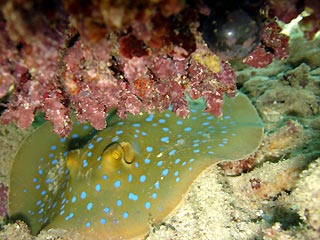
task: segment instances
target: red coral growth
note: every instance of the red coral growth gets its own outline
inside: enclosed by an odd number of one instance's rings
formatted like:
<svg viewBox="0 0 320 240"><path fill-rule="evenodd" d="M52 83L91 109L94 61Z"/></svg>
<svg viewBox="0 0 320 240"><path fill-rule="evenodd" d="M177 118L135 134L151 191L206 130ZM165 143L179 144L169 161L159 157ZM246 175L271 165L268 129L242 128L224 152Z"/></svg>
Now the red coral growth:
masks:
<svg viewBox="0 0 320 240"><path fill-rule="evenodd" d="M64 137L71 131L71 108L79 122L88 122L97 129L103 129L106 125L105 119L110 109L117 109L117 115L124 118L127 113L137 114L142 111L150 112L164 110L171 106L174 113L185 118L189 113L186 97L188 92L193 100L203 96L207 104L206 111L219 116L223 102L223 93L233 97L235 93L235 72L228 63L218 60L215 67L193 57L200 51L210 51L204 43L199 28L201 18L197 6L203 13L205 6L191 2L173 0L141 1L109 0L91 1L81 4L74 0L58 1L28 1L14 0L3 2L0 6L0 98L7 94L10 87L14 88L1 119L2 125L15 121L19 127L26 128L31 124L37 111L45 113L45 118L53 123L53 131ZM283 38L279 38L279 34L271 35L278 29L269 27L271 32L265 40L265 44L274 49L275 55L280 58L285 55Z"/></svg>
<svg viewBox="0 0 320 240"><path fill-rule="evenodd" d="M191 79L189 91L189 94L192 99L197 99L201 96L203 96L207 104L206 112L210 113L216 116L221 116L221 109L223 102L223 92L230 96L234 96L235 92L234 77L235 79L235 71L230 67L229 63L225 62L221 62L222 70L218 73L214 73L206 68L205 66L195 61L191 61L188 71L189 73L189 78Z"/></svg>
<svg viewBox="0 0 320 240"><path fill-rule="evenodd" d="M0 67L1 71L0 78L0 99L5 96L8 92L10 86L14 84L16 74L12 74L13 70L14 72L15 65L7 61L5 60L7 60L6 56L7 56L16 60L17 60L16 56L17 52L13 43L11 42L7 32L5 32L5 28L6 24L4 19L2 13L0 13L0 33L1 31L0 38Z"/></svg>
<svg viewBox="0 0 320 240"><path fill-rule="evenodd" d="M64 125L68 116L62 112L69 111L67 106L65 106L65 97L62 93L60 83L57 79L57 74L59 67L59 50L63 45L65 41L64 36L64 32L68 25L67 17L60 7L52 2L39 6L35 3L30 2L23 4L13 1L8 1L3 7L2 12L6 22L6 27L2 30L5 35L9 36L11 43L7 46L13 46L13 50L5 51L4 59L11 64L15 85L14 93L11 97L8 108L1 116L1 123L6 124L12 121L16 121L18 126L22 128L27 128L32 122L36 111L40 109L46 113L46 117L53 121L55 130L58 133L64 135L65 131ZM56 118L61 115L62 120ZM13 57L11 53L16 53Z"/></svg>
<svg viewBox="0 0 320 240"><path fill-rule="evenodd" d="M4 217L5 216L8 214L7 203L8 205L8 187L6 186L2 183L0 183L0 216Z"/></svg>
<svg viewBox="0 0 320 240"><path fill-rule="evenodd" d="M281 28L275 21L272 21L264 25L262 36L262 41L266 47L270 48L273 50L274 54L277 59L281 59L286 58L289 54L289 46L288 48L289 37L281 33L282 29Z"/></svg>
<svg viewBox="0 0 320 240"><path fill-rule="evenodd" d="M250 53L250 55L243 59L243 63L247 64L250 66L257 68L263 68L272 63L274 57L272 53L268 52L260 45L254 51Z"/></svg>
<svg viewBox="0 0 320 240"><path fill-rule="evenodd" d="M145 98L150 91L153 87L154 84L152 80L143 78L138 78L140 79L136 79L134 83L134 87L136 95L141 98Z"/></svg>
<svg viewBox="0 0 320 240"><path fill-rule="evenodd" d="M120 38L119 43L120 46L119 51L121 55L127 58L137 57L141 57L147 55L148 55L147 47L146 46L143 41L140 40L131 34L130 34Z"/></svg>
<svg viewBox="0 0 320 240"><path fill-rule="evenodd" d="M265 23L262 30L262 34L261 38L262 44L260 45L248 56L243 59L243 62L253 67L259 68L263 68L271 63L274 57L278 59L283 59L289 56L289 37L281 33L282 29L275 21L271 21Z"/></svg>
<svg viewBox="0 0 320 240"><path fill-rule="evenodd" d="M184 92L186 87L186 83L183 80L187 73L186 69L188 62L187 60L174 60L170 58L158 55L155 55L151 57L136 58L128 60L129 59L122 59L126 79L132 84L134 93L141 99L145 111L150 112L155 110L162 111L168 108L171 102L174 112L181 117L186 117L188 113L187 108L187 103L185 99ZM151 104L157 101L157 105Z"/></svg>

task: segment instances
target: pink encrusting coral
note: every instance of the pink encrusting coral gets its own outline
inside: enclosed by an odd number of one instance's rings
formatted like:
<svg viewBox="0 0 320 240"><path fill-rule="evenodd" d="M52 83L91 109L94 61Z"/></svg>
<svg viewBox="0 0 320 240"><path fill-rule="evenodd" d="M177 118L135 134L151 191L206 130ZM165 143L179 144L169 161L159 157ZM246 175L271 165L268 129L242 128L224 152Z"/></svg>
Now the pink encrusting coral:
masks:
<svg viewBox="0 0 320 240"><path fill-rule="evenodd" d="M163 111L171 105L174 112L181 117L186 117L189 112L185 92L197 92L197 95L193 94L193 98L204 97L208 104L208 111L217 115L221 114L222 94L235 91L235 73L228 63L216 60L221 69L218 73L211 70L206 66L192 59L192 55L199 46L203 45L203 40L196 28L198 20L196 9L189 8L183 1L144 2L120 5L109 1L102 1L100 5L95 2L81 6L73 1L66 1L62 4L58 2L28 2L8 1L2 4L1 41L5 43L1 48L2 53L1 66L2 77L1 82L2 98L8 91L10 86L14 87L6 109L0 118L3 125L14 120L21 129L30 126L37 111L45 113L45 117L53 123L53 131L64 137L71 131L71 108L80 122L88 121L97 129L103 129L106 125L105 119L110 109L117 109L117 114L123 118L129 113L137 114L143 111L151 112L156 110ZM205 72L206 80L198 73ZM114 15L120 18L109 18Z"/></svg>
<svg viewBox="0 0 320 240"><path fill-rule="evenodd" d="M289 56L289 37L286 35L281 33L282 29L275 21L271 21L265 23L262 29L261 44L251 52L248 56L243 59L243 62L253 67L260 68L266 67L268 65L273 61L273 58L279 59L283 59ZM265 50L269 48L271 50Z"/></svg>
<svg viewBox="0 0 320 240"><path fill-rule="evenodd" d="M116 109L118 116L125 118L127 113L137 114L143 111L149 112L166 110L171 104L173 112L182 117L186 117L189 113L186 95L190 95L192 99L204 98L207 104L207 111L215 115L220 115L223 102L222 97L224 93L232 97L235 93L235 72L227 61L221 60L208 48L202 37L201 30L201 22L211 11L204 1L200 3L191 3L184 1L168 0L146 1L90 1L80 4L75 0L57 1L11 1L7 0L0 3L0 97L5 108L1 116L1 124L7 124L14 121L21 128L28 128L33 121L36 112L43 112L46 119L53 123L53 131L64 137L71 131L71 112L81 122L90 122L95 129L103 129L106 125L105 119L111 109ZM274 50L273 54L280 59L287 54L283 39L273 38L272 32L278 29L269 27L271 37L265 37L265 45ZM256 62L265 57L254 53L252 59ZM8 102L4 102L8 97Z"/></svg>
<svg viewBox="0 0 320 240"><path fill-rule="evenodd" d="M3 57L1 63L9 65L11 75L14 79L14 91L7 106L8 108L1 116L2 123L6 124L12 121L16 121L17 125L22 128L27 128L32 122L36 111L40 110L46 113L47 118L54 121L56 132L62 131L61 122L65 123L66 115L63 113L69 109L62 103L65 99L58 74L60 67L60 50L65 42L65 38L64 33L68 26L67 17L56 4L53 9L49 6L43 5L42 13L37 9L37 5L30 2L18 5L19 2L9 1L3 4L2 9L2 18L6 25L2 30L0 38L7 38L13 48L7 48L8 45L1 45L1 52Z"/></svg>

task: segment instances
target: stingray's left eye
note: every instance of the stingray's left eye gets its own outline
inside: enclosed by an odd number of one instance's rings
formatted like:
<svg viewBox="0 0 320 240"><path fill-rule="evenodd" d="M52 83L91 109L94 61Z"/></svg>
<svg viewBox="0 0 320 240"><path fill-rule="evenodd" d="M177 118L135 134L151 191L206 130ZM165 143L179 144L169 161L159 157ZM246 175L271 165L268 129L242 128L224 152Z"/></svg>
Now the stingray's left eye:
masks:
<svg viewBox="0 0 320 240"><path fill-rule="evenodd" d="M122 160L124 156L124 152L122 147L118 142L114 142L108 145L107 145L102 154L102 160L111 164L117 164Z"/></svg>
<svg viewBox="0 0 320 240"><path fill-rule="evenodd" d="M124 142L118 143L120 142L114 142L110 144L104 149L104 150L102 154L102 160L111 164L114 165L121 163L131 164L134 161L135 157L135 152L130 143Z"/></svg>

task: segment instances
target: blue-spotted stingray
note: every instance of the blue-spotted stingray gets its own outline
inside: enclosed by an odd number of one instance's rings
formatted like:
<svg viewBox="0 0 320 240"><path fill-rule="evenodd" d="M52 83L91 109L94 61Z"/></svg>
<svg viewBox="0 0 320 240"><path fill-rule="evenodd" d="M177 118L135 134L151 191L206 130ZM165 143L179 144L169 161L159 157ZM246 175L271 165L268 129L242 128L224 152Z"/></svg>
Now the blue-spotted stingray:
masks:
<svg viewBox="0 0 320 240"><path fill-rule="evenodd" d="M239 94L234 99L225 98L222 117L215 117L204 112L205 105L201 102L190 102L190 116L183 120L169 110L152 114L130 115L124 120L114 117L110 118L106 129L97 132L87 124L74 123L72 133L66 138L61 138L51 132L51 124L47 123L41 126L23 142L15 157L11 172L9 200L9 211L12 219L20 218L28 223L33 234L37 234L40 230L53 228L64 229L77 234L83 239L126 239L141 238L147 234L150 224L157 224L177 206L193 181L206 168L221 161L241 159L258 149L263 133L262 123L255 109L246 96Z"/></svg>

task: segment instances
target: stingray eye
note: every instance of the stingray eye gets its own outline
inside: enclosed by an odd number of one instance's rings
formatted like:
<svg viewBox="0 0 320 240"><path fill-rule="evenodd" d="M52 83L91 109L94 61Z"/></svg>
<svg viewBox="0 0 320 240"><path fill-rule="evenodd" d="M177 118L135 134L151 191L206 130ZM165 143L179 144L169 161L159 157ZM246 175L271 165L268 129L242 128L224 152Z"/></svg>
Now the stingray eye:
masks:
<svg viewBox="0 0 320 240"><path fill-rule="evenodd" d="M102 159L103 161L113 165L119 164L119 163L124 157L124 152L122 147L120 143L116 142L114 142L108 145L107 145L102 154Z"/></svg>
<svg viewBox="0 0 320 240"><path fill-rule="evenodd" d="M114 160L119 160L122 156L121 150L120 152L118 149L114 149L116 150L112 151L111 155Z"/></svg>
<svg viewBox="0 0 320 240"><path fill-rule="evenodd" d="M134 162L136 153L130 143L126 142L120 142L122 143L116 142L114 142L108 145L107 145L102 154L102 160L109 163L113 165L119 164L120 162L128 164L130 164Z"/></svg>

